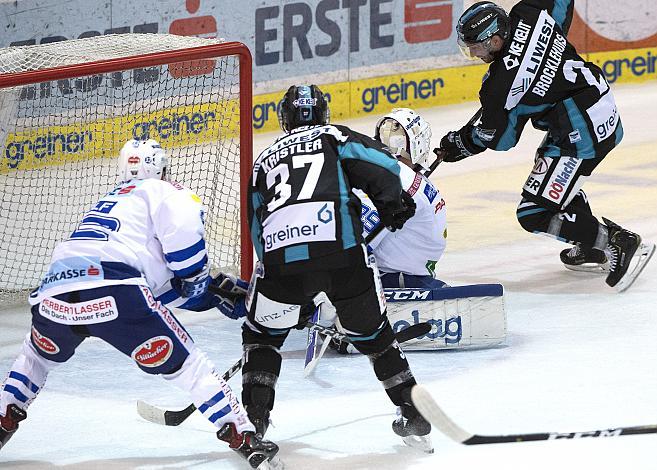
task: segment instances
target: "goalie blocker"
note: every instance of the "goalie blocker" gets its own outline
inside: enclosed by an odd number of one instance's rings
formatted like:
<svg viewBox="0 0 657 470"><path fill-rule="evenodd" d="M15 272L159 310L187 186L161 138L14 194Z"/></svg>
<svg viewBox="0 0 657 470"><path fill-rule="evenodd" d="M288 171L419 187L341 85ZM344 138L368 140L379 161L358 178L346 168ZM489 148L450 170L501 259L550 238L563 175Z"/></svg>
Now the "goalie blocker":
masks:
<svg viewBox="0 0 657 470"><path fill-rule="evenodd" d="M422 350L490 347L504 342L506 338L506 317L504 299L504 290L502 284L477 284L436 289L404 288L384 289L387 302L387 315L395 333L414 324L426 322L433 326L430 332L417 338L407 341L404 345L404 350Z"/></svg>

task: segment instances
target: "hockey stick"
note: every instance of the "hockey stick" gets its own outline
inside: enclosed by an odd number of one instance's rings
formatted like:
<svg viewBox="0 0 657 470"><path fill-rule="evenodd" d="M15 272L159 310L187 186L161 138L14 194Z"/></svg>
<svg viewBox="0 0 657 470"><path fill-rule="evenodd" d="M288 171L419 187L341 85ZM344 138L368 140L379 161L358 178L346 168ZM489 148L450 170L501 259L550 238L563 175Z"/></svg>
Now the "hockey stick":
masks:
<svg viewBox="0 0 657 470"><path fill-rule="evenodd" d="M140 416L146 420L155 423L170 426L177 426L187 419L196 409L196 405L192 404L181 410L177 411L165 410L138 399L137 404L137 411ZM236 362L222 375L222 380L227 381L237 373L241 368L243 364L243 357Z"/></svg>
<svg viewBox="0 0 657 470"><path fill-rule="evenodd" d="M154 423L169 426L178 426L184 421L196 410L196 406L192 404L181 410L176 411L172 410L166 410L138 399L137 406L137 411L140 416L146 420ZM431 330L431 326L427 323L419 323L402 330L394 335L399 344L427 333ZM305 326L312 331L316 331L334 339L351 343L352 341L344 334L337 332L335 329L326 327L311 322L307 322ZM235 363L221 377L226 381L228 380L240 370L243 364L243 359L241 358Z"/></svg>
<svg viewBox="0 0 657 470"><path fill-rule="evenodd" d="M657 432L657 425L650 425L612 428L587 431L583 431L561 433L553 432L527 433L500 435L480 435L467 432L446 415L425 387L416 384L411 393L413 403L425 419L444 434L456 442L466 445L472 445L502 443L537 441L563 439L575 439L593 437L616 437L626 435L653 434Z"/></svg>

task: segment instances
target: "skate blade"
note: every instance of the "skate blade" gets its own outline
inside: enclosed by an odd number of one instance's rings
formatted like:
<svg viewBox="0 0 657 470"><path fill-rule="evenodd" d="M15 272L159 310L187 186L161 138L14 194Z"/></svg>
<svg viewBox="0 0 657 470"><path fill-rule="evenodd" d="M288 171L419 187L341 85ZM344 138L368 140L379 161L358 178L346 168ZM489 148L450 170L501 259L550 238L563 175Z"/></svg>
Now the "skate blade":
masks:
<svg viewBox="0 0 657 470"><path fill-rule="evenodd" d="M564 267L570 270L578 272L584 272L594 274L603 274L607 275L610 271L608 262L603 264L595 263L588 263L580 265L572 265L564 264Z"/></svg>
<svg viewBox="0 0 657 470"><path fill-rule="evenodd" d="M402 438L403 442L408 446L422 451L426 453L433 453L434 449L429 435L421 436L410 435Z"/></svg>
<svg viewBox="0 0 657 470"><path fill-rule="evenodd" d="M270 459L263 461L257 468L257 470L285 470L285 466L282 460L277 456L275 456Z"/></svg>
<svg viewBox="0 0 657 470"><path fill-rule="evenodd" d="M655 252L655 244L646 244L642 243L636 251L632 261L632 264L624 276L619 281L615 287L618 293L623 292L631 286L642 271Z"/></svg>

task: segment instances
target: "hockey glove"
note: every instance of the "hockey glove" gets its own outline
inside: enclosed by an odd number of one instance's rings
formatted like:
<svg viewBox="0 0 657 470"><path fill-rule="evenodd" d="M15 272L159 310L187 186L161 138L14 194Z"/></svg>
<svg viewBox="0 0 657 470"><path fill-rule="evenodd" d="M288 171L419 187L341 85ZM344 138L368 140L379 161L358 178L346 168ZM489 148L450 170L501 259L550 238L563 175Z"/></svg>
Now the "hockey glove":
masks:
<svg viewBox="0 0 657 470"><path fill-rule="evenodd" d="M473 129L473 125L467 125L457 131L452 131L445 135L441 140L439 149L434 149L434 153L442 152L443 156L442 161L447 162L455 162L482 152L486 149L480 147L474 143L471 136Z"/></svg>
<svg viewBox="0 0 657 470"><path fill-rule="evenodd" d="M212 285L220 287L220 293L213 289L213 298L210 306L217 308L225 316L232 319L236 319L245 317L247 313L245 302L246 295L249 284L245 281L227 274L220 273L217 277L212 280Z"/></svg>
<svg viewBox="0 0 657 470"><path fill-rule="evenodd" d="M386 228L392 232L402 228L405 222L415 214L416 205L411 195L409 195L406 191L402 190L401 193L401 204L396 206L389 205L378 210L380 219Z"/></svg>
<svg viewBox="0 0 657 470"><path fill-rule="evenodd" d="M181 297L188 298L195 298L205 294L210 283L211 279L209 275L209 266L206 264L202 269L193 275L185 278L175 277L170 281L173 288Z"/></svg>

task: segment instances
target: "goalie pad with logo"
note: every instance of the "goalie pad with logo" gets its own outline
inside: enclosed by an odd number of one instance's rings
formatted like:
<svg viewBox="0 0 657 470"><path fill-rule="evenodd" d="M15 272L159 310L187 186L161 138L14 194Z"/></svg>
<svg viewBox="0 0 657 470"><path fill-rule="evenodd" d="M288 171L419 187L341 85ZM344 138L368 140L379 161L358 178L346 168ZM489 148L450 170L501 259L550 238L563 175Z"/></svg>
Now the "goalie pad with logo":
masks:
<svg viewBox="0 0 657 470"><path fill-rule="evenodd" d="M408 288L384 289L387 302L387 312L389 320L395 332L414 324L426 322L432 325L432 330L427 334L408 341L404 346L404 350L423 350L469 348L485 348L503 343L506 338L506 316L504 300L504 290L502 284L476 284L462 286L433 289Z"/></svg>

